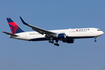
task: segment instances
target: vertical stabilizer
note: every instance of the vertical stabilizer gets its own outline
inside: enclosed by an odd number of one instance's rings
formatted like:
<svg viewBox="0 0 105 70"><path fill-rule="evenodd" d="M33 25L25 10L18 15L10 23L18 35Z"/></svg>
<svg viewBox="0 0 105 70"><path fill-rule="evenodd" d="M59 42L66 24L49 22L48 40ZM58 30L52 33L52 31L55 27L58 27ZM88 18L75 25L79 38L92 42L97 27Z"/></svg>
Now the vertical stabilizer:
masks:
<svg viewBox="0 0 105 70"><path fill-rule="evenodd" d="M25 32L14 22L11 18L7 18L8 23L11 30L12 34L20 33L21 32Z"/></svg>

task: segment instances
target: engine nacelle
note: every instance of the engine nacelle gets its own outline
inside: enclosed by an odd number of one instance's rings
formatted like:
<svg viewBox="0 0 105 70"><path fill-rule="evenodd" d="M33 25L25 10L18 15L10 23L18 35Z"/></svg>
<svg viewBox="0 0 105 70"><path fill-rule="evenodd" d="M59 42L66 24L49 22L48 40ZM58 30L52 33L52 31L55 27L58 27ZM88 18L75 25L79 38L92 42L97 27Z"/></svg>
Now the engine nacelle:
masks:
<svg viewBox="0 0 105 70"><path fill-rule="evenodd" d="M58 33L56 37L61 38L59 39L66 38L66 34L64 33L60 33L59 35Z"/></svg>
<svg viewBox="0 0 105 70"><path fill-rule="evenodd" d="M74 43L74 39L65 39L67 40L63 40L63 42L68 43Z"/></svg>

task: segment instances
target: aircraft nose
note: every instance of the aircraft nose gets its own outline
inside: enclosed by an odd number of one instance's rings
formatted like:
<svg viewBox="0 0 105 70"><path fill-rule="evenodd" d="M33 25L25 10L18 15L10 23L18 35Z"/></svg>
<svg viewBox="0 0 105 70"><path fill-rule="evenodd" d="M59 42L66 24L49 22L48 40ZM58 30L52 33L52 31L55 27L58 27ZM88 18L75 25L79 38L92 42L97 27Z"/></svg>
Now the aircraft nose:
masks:
<svg viewBox="0 0 105 70"><path fill-rule="evenodd" d="M103 35L104 33L102 30L100 34Z"/></svg>
<svg viewBox="0 0 105 70"><path fill-rule="evenodd" d="M103 30L102 33L103 34L104 34Z"/></svg>
<svg viewBox="0 0 105 70"><path fill-rule="evenodd" d="M100 36L104 34L104 32L103 31L99 31L98 34Z"/></svg>

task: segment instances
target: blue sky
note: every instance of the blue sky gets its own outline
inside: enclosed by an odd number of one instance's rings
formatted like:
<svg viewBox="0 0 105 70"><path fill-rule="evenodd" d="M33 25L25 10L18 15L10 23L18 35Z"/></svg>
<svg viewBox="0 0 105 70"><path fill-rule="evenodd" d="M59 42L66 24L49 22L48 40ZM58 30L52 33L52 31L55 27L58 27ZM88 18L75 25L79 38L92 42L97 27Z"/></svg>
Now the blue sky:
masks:
<svg viewBox="0 0 105 70"><path fill-rule="evenodd" d="M96 43L95 44L94 39L76 39L74 43L75 44L68 44L60 42L59 41L60 47L56 47L48 42L49 41L33 42L25 41L12 39L8 38L9 37L1 32L4 31L10 32L9 26L8 26L6 18L9 17L10 17L25 31L32 31L31 28L27 27L28 26L23 25L19 18L19 16L21 16L30 24L47 30L60 29L89 27L94 27L99 28L103 31L105 32L105 0L1 0L0 3L0 24L1 22L0 31L1 29L0 38L0 70L105 70L105 40L104 42L105 35L99 36Z"/></svg>

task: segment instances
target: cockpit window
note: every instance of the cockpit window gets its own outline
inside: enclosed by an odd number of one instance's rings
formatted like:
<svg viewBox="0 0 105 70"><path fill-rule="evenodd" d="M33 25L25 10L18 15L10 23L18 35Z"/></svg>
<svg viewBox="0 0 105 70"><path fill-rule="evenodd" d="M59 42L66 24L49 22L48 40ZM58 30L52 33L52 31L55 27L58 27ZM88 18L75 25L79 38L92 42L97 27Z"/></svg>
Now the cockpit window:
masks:
<svg viewBox="0 0 105 70"><path fill-rule="evenodd" d="M97 29L97 31L102 31L99 29Z"/></svg>

